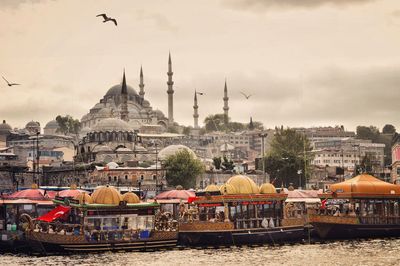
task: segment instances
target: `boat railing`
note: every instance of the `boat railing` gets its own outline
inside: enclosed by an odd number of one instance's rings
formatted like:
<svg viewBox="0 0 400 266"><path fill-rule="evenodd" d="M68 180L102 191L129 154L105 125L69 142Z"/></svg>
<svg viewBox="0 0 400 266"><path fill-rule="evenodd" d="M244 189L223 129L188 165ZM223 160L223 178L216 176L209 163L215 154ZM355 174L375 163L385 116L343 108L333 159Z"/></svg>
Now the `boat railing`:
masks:
<svg viewBox="0 0 400 266"><path fill-rule="evenodd" d="M239 218L235 219L235 228L238 229L263 228L268 228L278 227L282 225L282 219L279 217L266 217L264 218Z"/></svg>
<svg viewBox="0 0 400 266"><path fill-rule="evenodd" d="M360 223L363 224L371 224L371 225L375 224L379 225L380 224L396 224L400 225L400 216L383 216L375 215L373 216L359 216Z"/></svg>

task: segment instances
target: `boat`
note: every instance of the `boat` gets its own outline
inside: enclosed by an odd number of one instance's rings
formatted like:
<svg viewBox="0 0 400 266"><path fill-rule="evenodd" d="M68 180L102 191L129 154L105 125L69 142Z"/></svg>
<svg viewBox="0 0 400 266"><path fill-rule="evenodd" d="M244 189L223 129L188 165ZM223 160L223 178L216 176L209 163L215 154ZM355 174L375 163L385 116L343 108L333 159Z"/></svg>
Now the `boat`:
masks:
<svg viewBox="0 0 400 266"><path fill-rule="evenodd" d="M158 221L156 213L160 206L157 202L141 202L136 194L129 192L122 195L113 186L105 186L96 189L91 196L84 192L77 199L64 199L56 197L54 201L57 207L48 213L36 219L32 220L29 227L26 231L26 237L34 251L42 254L63 253L118 251L145 251L175 247L177 243L177 232L175 228L165 228L159 230Z"/></svg>
<svg viewBox="0 0 400 266"><path fill-rule="evenodd" d="M309 220L321 238L326 239L343 239L362 238L385 237L396 237L400 236L400 186L382 181L368 174L362 174L343 182L334 184L330 186L330 191L320 194L322 204L317 213L309 215Z"/></svg>
<svg viewBox="0 0 400 266"><path fill-rule="evenodd" d="M185 246L214 246L212 247L286 243L302 241L306 236L304 225L304 219L301 217L287 217L288 210L285 207L285 201L288 195L284 193L278 193L273 185L269 183L264 184L259 188L250 177L242 175L235 175L227 180L225 184L220 187L218 191L209 190L202 193L197 193L195 197L188 200L191 204L190 208L182 211L179 227L179 244Z"/></svg>
<svg viewBox="0 0 400 266"><path fill-rule="evenodd" d="M9 195L1 195L0 200L0 252L22 252L30 249L25 240L24 231L27 225L26 217L38 217L54 208L54 204L51 198L52 193L42 189L39 189L35 183L31 188L17 191Z"/></svg>

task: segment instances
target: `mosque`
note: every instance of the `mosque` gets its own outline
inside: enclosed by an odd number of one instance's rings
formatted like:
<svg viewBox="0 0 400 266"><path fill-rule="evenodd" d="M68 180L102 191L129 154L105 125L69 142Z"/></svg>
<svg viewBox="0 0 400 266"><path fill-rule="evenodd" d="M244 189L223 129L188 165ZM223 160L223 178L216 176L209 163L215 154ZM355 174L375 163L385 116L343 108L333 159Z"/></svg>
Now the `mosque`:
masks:
<svg viewBox="0 0 400 266"><path fill-rule="evenodd" d="M138 137L139 133L151 133L151 137L165 137L167 128L175 125L173 115L173 77L171 56L169 53L168 64L168 73L167 89L168 101L168 118L159 110L154 110L145 96L143 71L144 70L140 69L140 74L139 93L126 83L125 71L124 71L121 84L118 84L111 87L100 101L86 114L82 117L81 122L82 127L80 136L81 136L78 149L77 159L87 162L111 162L126 163L129 161L150 159L145 155L151 152L142 147Z"/></svg>

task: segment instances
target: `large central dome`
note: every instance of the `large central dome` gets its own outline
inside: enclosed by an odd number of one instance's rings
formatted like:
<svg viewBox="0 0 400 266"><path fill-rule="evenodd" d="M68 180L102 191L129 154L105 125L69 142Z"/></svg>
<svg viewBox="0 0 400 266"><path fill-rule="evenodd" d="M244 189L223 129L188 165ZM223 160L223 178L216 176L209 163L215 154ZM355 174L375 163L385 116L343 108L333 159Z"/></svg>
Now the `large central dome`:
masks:
<svg viewBox="0 0 400 266"><path fill-rule="evenodd" d="M116 85L115 85L108 90L105 96L106 97L111 96L109 97L119 96L121 95L122 85L123 84L118 84ZM131 86L127 85L127 91L129 96L134 96L138 95L137 93Z"/></svg>

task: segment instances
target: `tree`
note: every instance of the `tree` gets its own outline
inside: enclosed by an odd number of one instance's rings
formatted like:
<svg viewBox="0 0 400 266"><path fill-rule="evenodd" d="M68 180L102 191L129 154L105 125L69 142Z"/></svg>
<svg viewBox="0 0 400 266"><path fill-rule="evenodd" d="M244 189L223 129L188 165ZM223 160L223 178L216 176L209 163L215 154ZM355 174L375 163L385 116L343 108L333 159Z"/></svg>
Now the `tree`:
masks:
<svg viewBox="0 0 400 266"><path fill-rule="evenodd" d="M382 133L385 134L392 134L396 133L396 129L393 125L389 124L386 124L382 129Z"/></svg>
<svg viewBox="0 0 400 266"><path fill-rule="evenodd" d="M81 124L79 120L78 119L74 119L72 116L68 115L64 116L58 115L56 118L56 120L59 126L59 129L56 131L65 135L70 134L78 134L81 128Z"/></svg>
<svg viewBox="0 0 400 266"><path fill-rule="evenodd" d="M372 126L366 127L368 126L357 126L356 130L357 134L356 138L357 137L359 139L363 139L370 140L375 143L378 141L379 135L379 130L377 127L370 125Z"/></svg>
<svg viewBox="0 0 400 266"><path fill-rule="evenodd" d="M192 128L189 126L185 127L183 127L182 135L183 134L187 136L190 135L191 131Z"/></svg>
<svg viewBox="0 0 400 266"><path fill-rule="evenodd" d="M174 154L167 157L164 163L164 167L166 170L166 177L168 184L173 186L182 185L185 189L193 188L195 185L196 177L204 172L204 165L190 153L185 149L184 149Z"/></svg>
<svg viewBox="0 0 400 266"><path fill-rule="evenodd" d="M214 115L208 115L204 120L205 127L206 131L210 132L215 131L224 131L226 128L224 122L224 114L216 114Z"/></svg>
<svg viewBox="0 0 400 266"><path fill-rule="evenodd" d="M290 128L285 129L283 128L276 128L276 132L271 144L271 152L265 159L265 168L277 185L281 185L288 186L291 182L296 186L300 186L300 182L304 186L305 182L309 176L311 168L307 162L313 159L313 156L310 152L312 148L309 141L305 135L301 134Z"/></svg>
<svg viewBox="0 0 400 266"><path fill-rule="evenodd" d="M214 157L213 160L213 165L214 165L216 170L222 169L221 168L221 161L222 163L221 157Z"/></svg>
<svg viewBox="0 0 400 266"><path fill-rule="evenodd" d="M234 164L232 160L227 160L229 159L225 156L223 156L223 160L221 169L222 168L224 170L230 170L230 171L234 169Z"/></svg>

